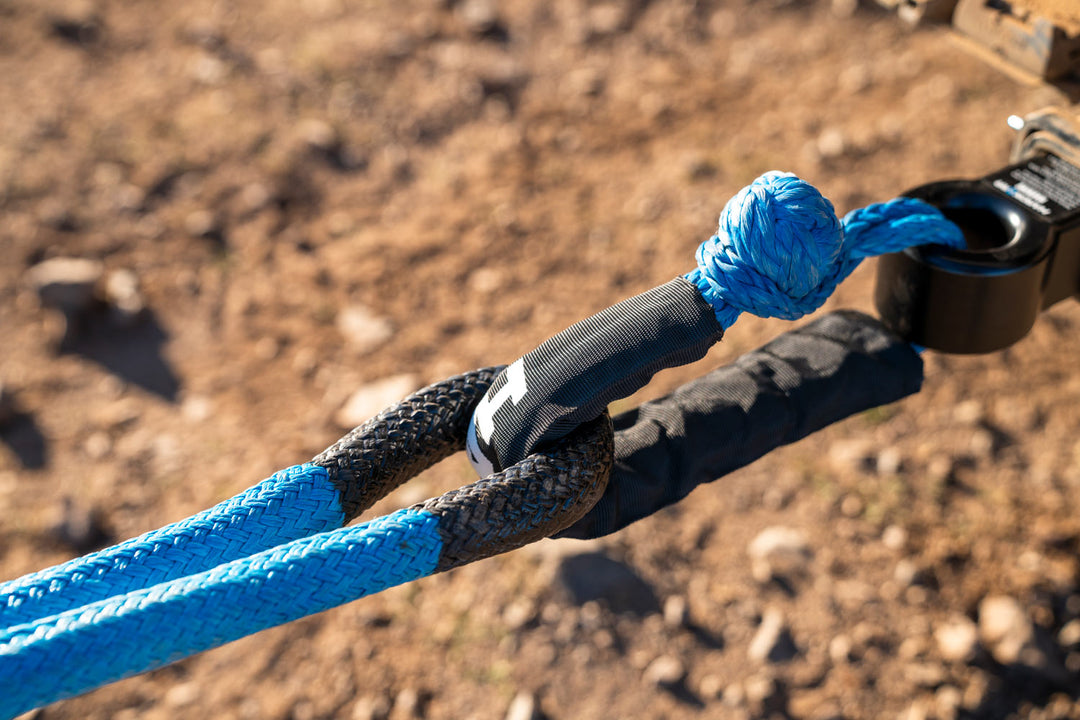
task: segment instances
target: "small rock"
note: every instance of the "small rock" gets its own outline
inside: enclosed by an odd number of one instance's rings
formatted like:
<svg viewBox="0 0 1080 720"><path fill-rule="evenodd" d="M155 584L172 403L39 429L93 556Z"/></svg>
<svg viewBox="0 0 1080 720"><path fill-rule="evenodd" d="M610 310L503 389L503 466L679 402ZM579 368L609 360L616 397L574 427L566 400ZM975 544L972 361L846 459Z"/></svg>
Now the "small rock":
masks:
<svg viewBox="0 0 1080 720"><path fill-rule="evenodd" d="M504 720L537 720L541 716L538 712L538 705L535 697L532 693L525 691L521 691L516 694L509 706Z"/></svg>
<svg viewBox="0 0 1080 720"><path fill-rule="evenodd" d="M60 257L44 261L30 268L27 272L27 277L36 291L43 306L59 310L69 317L76 317L86 312L94 304L96 289L104 274L104 266L96 260L78 258Z"/></svg>
<svg viewBox="0 0 1080 720"><path fill-rule="evenodd" d="M391 338L395 331L389 320L378 316L365 306L357 305L351 305L344 308L337 314L336 325L339 331L352 348L360 352L369 352Z"/></svg>
<svg viewBox="0 0 1080 720"><path fill-rule="evenodd" d="M1074 619L1063 626L1058 634L1058 643L1065 648L1071 648L1080 644L1080 620Z"/></svg>
<svg viewBox="0 0 1080 720"><path fill-rule="evenodd" d="M644 672L644 679L655 686L666 688L676 687L685 678L686 672L685 666L678 658L671 656L661 656L650 663Z"/></svg>
<svg viewBox="0 0 1080 720"><path fill-rule="evenodd" d="M968 662L974 659L977 647L978 637L978 629L975 623L964 615L958 615L936 628L934 635L940 656L947 661L954 662Z"/></svg>
<svg viewBox="0 0 1080 720"><path fill-rule="evenodd" d="M885 547L891 550L899 552L905 549L908 541L908 533L903 527L896 525L891 525L886 527L882 534L882 542Z"/></svg>
<svg viewBox="0 0 1080 720"><path fill-rule="evenodd" d="M916 584L920 578L920 570L917 564L911 560L905 558L898 561L895 567L893 576L895 581L903 587L906 588Z"/></svg>
<svg viewBox="0 0 1080 720"><path fill-rule="evenodd" d="M625 3L608 2L599 4L589 8L587 19L588 32L591 37L605 37L617 34L626 28L629 20Z"/></svg>
<svg viewBox="0 0 1080 720"><path fill-rule="evenodd" d="M1021 662L1025 664L1037 667L1046 660L1035 646L1035 629L1033 623L1018 601L1009 596L989 596L980 601L978 627L980 639L998 662L1007 665Z"/></svg>
<svg viewBox="0 0 1080 720"><path fill-rule="evenodd" d="M909 663L904 668L904 673L907 680L911 683L918 686L931 689L935 688L943 684L947 678L946 670L939 665L928 663Z"/></svg>
<svg viewBox="0 0 1080 720"><path fill-rule="evenodd" d="M874 468L875 462L872 452L872 444L865 439L857 438L855 439L839 440L835 441L830 445L828 453L830 463L837 471L851 471L866 472Z"/></svg>
<svg viewBox="0 0 1080 720"><path fill-rule="evenodd" d="M387 407L396 403L420 387L419 378L410 374L400 374L375 381L357 389L335 416L335 421L342 429L350 429L360 425L375 416Z"/></svg>
<svg viewBox="0 0 1080 720"><path fill-rule="evenodd" d="M778 688L774 679L766 675L757 675L749 678L744 682L744 689L746 700L755 716L764 716L766 707L777 694Z"/></svg>
<svg viewBox="0 0 1080 720"><path fill-rule="evenodd" d="M238 198L240 211L246 214L251 214L259 212L268 206L273 199L273 194L271 189L266 185L260 182L253 182L244 186L240 192Z"/></svg>
<svg viewBox="0 0 1080 720"><path fill-rule="evenodd" d="M990 430L983 428L975 430L972 434L970 442L970 449L973 456L979 459L988 459L992 457L997 448L997 440L994 435Z"/></svg>
<svg viewBox="0 0 1080 720"><path fill-rule="evenodd" d="M180 708L190 705L198 699L200 695L200 688L196 683L190 682L173 685L165 694L163 700L164 704L168 707L175 708Z"/></svg>
<svg viewBox="0 0 1080 720"><path fill-rule="evenodd" d="M359 699L354 705L352 715L352 720L387 720L390 713L391 707L390 701L384 696L366 696Z"/></svg>
<svg viewBox="0 0 1080 720"><path fill-rule="evenodd" d="M392 716L393 720L412 720L424 717L424 704L422 696L416 689L407 687L401 690L397 695L393 703Z"/></svg>
<svg viewBox="0 0 1080 720"><path fill-rule="evenodd" d="M723 680L718 676L713 674L709 674L702 677L698 686L698 692L706 701L717 699L723 697L724 691Z"/></svg>
<svg viewBox="0 0 1080 720"><path fill-rule="evenodd" d="M840 511L845 517L852 518L856 518L860 516L865 508L863 500L855 494L850 493L845 495L840 505Z"/></svg>
<svg viewBox="0 0 1080 720"><path fill-rule="evenodd" d="M798 654L798 650L789 632L782 612L774 607L765 611L758 629L748 648L748 657L755 662L764 662L777 663L789 661Z"/></svg>
<svg viewBox="0 0 1080 720"><path fill-rule="evenodd" d="M850 661L853 645L851 639L846 635L841 634L834 637L829 644L829 656L833 663L838 665L845 664Z"/></svg>
<svg viewBox="0 0 1080 720"><path fill-rule="evenodd" d="M897 475L903 468L904 460L902 452L898 447L892 446L885 448L878 453L876 460L876 469L879 475Z"/></svg>
<svg viewBox="0 0 1080 720"><path fill-rule="evenodd" d="M830 128L823 131L816 140L816 149L821 158L829 159L836 158L844 154L847 148L847 142L843 133L838 128Z"/></svg>
<svg viewBox="0 0 1080 720"><path fill-rule="evenodd" d="M935 692L935 705L937 717L941 720L955 720L963 701L963 694L957 687L949 685L943 685Z"/></svg>
<svg viewBox="0 0 1080 720"><path fill-rule="evenodd" d="M496 30L500 25L497 4L492 0L466 0L458 6L458 14L467 30L475 35L481 36Z"/></svg>
<svg viewBox="0 0 1080 720"><path fill-rule="evenodd" d="M872 75L867 65L856 65L847 66L840 74L838 78L838 82L841 92L852 95L860 93L869 88L872 84Z"/></svg>
<svg viewBox="0 0 1080 720"><path fill-rule="evenodd" d="M512 631L518 631L536 620L537 614L536 608L532 601L525 599L518 599L508 605L504 610L502 614L503 623Z"/></svg>
<svg viewBox="0 0 1080 720"><path fill-rule="evenodd" d="M100 431L90 434L84 443L84 450L89 458L93 460L101 460L108 456L112 450L112 441L108 434Z"/></svg>
<svg viewBox="0 0 1080 720"><path fill-rule="evenodd" d="M981 401L976 399L971 399L960 402L953 409L953 420L956 424L974 427L981 424L986 419L986 412L985 407Z"/></svg>
<svg viewBox="0 0 1080 720"><path fill-rule="evenodd" d="M297 136L310 148L324 152L333 152L340 148L341 140L337 130L330 124L322 120L310 118L302 121L297 125Z"/></svg>
<svg viewBox="0 0 1080 720"><path fill-rule="evenodd" d="M208 209L198 209L187 214L184 219L184 228L188 235L194 238L211 238L220 233L220 228L219 221L214 212Z"/></svg>
<svg viewBox="0 0 1080 720"><path fill-rule="evenodd" d="M663 610L664 623L669 627L677 629L686 626L688 619L688 610L686 598L680 595L668 596L664 603Z"/></svg>
<svg viewBox="0 0 1080 720"><path fill-rule="evenodd" d="M105 280L103 290L104 299L108 303L113 320L122 326L128 326L136 322L145 311L146 303L140 291L138 278L133 271L126 269L118 269L108 273Z"/></svg>
<svg viewBox="0 0 1080 720"><path fill-rule="evenodd" d="M812 555L807 539L801 531L783 526L773 526L761 531L750 543L747 550L751 560L751 567L754 578L760 582L765 583L776 577L799 574L805 571Z"/></svg>
<svg viewBox="0 0 1080 720"><path fill-rule="evenodd" d="M746 694L742 684L737 682L729 686L723 691L722 700L723 704L728 707L734 708L743 707L746 703Z"/></svg>

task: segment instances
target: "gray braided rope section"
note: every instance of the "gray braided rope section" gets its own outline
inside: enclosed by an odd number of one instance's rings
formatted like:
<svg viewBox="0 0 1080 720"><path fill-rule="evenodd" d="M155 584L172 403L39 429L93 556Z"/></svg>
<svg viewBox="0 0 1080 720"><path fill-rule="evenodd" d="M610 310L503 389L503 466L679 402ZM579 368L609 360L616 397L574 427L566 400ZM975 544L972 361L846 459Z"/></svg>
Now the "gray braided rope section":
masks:
<svg viewBox="0 0 1080 720"><path fill-rule="evenodd" d="M501 472L414 506L418 510L438 516L442 547L437 571L442 571L526 545L565 529L585 515L602 496L611 475L614 455L614 437L610 416L605 412L602 416L581 426L569 436L555 443L549 450L536 453Z"/></svg>
<svg viewBox="0 0 1080 720"><path fill-rule="evenodd" d="M417 474L463 448L469 422L476 405L504 366L495 366L464 373L424 388L351 431L313 459L312 464L323 467L338 490L347 522L357 517L378 500Z"/></svg>

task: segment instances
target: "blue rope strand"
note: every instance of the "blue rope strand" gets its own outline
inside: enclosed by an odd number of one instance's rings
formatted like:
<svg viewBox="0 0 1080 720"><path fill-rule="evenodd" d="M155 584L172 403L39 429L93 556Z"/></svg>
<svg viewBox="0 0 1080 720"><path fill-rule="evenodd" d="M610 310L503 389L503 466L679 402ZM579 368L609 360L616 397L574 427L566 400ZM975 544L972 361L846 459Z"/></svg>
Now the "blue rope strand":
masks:
<svg viewBox="0 0 1080 720"><path fill-rule="evenodd" d="M251 555L292 540L343 526L345 517L337 489L331 484L325 469L309 463L285 469L234 497L189 518L108 548L0 585L0 627L8 627L177 578L202 572L225 562Z"/></svg>
<svg viewBox="0 0 1080 720"><path fill-rule="evenodd" d="M819 308L842 280L849 276L864 258L931 243L961 248L965 245L961 230L932 206L914 198L901 198L852 211L840 222L831 203L809 184L789 173L769 172L735 195L726 205L720 217L717 234L699 246L696 256L698 267L684 276L696 287L713 308L719 323L727 330L742 312L794 320Z"/></svg>
<svg viewBox="0 0 1080 720"><path fill-rule="evenodd" d="M9 718L40 705L164 665L181 658L433 573L443 548L436 514L408 508L370 522L308 537L186 577L109 598L0 632L0 675L5 689L0 694L0 717Z"/></svg>

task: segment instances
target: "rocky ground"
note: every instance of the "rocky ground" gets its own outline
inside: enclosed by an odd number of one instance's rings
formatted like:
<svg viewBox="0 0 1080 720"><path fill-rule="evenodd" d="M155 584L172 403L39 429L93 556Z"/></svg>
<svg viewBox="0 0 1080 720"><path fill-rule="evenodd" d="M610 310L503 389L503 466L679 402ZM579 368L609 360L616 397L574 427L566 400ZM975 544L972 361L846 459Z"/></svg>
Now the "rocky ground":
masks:
<svg viewBox="0 0 1080 720"><path fill-rule="evenodd" d="M908 30L877 5L773 0L459 0L298 0L156 2L0 0L0 579L12 578L199 511L284 467L312 457L358 420L417 386L465 369L509 361L579 318L686 271L726 199L765 169L789 169L816 184L843 212L931 180L982 175L1004 164L1012 136L1003 119L1062 100L1052 88L1022 86L960 50L941 29ZM365 599L33 713L32 718L552 718L1080 718L1080 669L1080 441L1080 307L1070 300L1048 312L1024 342L984 358L928 355L926 387L917 397L855 417L699 490L686 502L599 542L552 541ZM743 318L702 363L667 372L625 406L671 389L783 332L785 323ZM471 480L471 469L456 456L375 507L379 514ZM872 266L848 280L826 307L871 310Z"/></svg>

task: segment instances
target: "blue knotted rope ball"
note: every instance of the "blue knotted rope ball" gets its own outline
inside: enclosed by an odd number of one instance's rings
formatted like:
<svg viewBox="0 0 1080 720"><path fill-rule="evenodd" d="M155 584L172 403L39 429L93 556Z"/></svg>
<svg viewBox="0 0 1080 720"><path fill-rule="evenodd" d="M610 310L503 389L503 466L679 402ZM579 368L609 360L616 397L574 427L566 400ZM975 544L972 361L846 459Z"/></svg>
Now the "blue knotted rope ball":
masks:
<svg viewBox="0 0 1080 720"><path fill-rule="evenodd" d="M730 327L741 313L794 320L819 308L842 280L846 278L864 258L917 245L936 243L956 247L964 247L963 233L934 207L914 198L902 198L853 211L840 221L832 204L811 185L790 173L768 172L743 189L728 202L721 215L717 233L699 246L696 255L698 267L686 275L712 306L722 327Z"/></svg>

